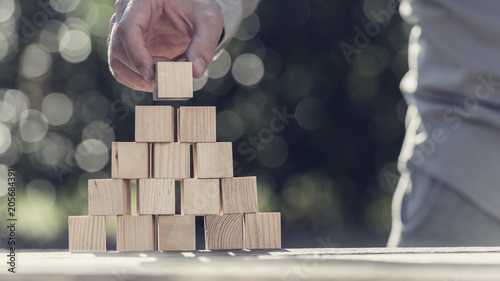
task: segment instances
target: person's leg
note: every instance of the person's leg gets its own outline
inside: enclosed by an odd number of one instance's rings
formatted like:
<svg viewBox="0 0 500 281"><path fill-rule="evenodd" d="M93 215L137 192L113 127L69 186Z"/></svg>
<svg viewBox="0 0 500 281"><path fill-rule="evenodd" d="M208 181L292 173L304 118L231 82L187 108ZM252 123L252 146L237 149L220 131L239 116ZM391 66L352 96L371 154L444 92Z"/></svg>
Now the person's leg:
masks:
<svg viewBox="0 0 500 281"><path fill-rule="evenodd" d="M404 173L399 182L393 201L393 226L388 243L389 247L442 247L475 246L500 246L500 222L495 220L478 209L457 193L448 187L420 172L415 171L411 173Z"/></svg>

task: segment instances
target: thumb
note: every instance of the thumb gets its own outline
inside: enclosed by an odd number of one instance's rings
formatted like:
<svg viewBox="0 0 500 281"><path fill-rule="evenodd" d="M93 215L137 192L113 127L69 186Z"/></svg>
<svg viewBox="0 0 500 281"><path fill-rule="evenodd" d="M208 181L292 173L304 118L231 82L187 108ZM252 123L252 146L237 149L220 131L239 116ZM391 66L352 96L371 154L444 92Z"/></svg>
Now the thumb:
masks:
<svg viewBox="0 0 500 281"><path fill-rule="evenodd" d="M186 51L185 56L186 60L193 63L193 78L200 78L208 67L214 56L222 31L223 25L222 20L214 16L210 15L210 19L203 18L199 18L193 27L193 34L189 45Z"/></svg>

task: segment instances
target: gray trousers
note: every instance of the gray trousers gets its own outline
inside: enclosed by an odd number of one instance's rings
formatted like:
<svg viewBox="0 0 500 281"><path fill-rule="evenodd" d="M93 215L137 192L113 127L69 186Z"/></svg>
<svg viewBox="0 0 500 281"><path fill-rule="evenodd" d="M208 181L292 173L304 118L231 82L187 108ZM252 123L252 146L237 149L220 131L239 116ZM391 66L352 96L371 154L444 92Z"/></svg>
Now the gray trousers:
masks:
<svg viewBox="0 0 500 281"><path fill-rule="evenodd" d="M403 173L393 198L393 225L387 247L449 247L472 246L500 246L500 222L484 213L450 188L420 172L415 171L411 173Z"/></svg>

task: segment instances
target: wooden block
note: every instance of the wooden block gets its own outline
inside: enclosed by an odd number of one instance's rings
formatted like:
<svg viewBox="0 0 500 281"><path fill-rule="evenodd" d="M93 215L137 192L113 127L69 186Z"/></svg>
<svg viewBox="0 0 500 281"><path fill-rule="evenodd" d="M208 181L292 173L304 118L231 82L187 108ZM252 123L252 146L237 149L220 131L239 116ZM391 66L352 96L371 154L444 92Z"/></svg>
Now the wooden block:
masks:
<svg viewBox="0 0 500 281"><path fill-rule="evenodd" d="M153 86L153 100L167 100L171 101L178 100L187 100L193 98L193 85L192 62L156 62L155 80Z"/></svg>
<svg viewBox="0 0 500 281"><path fill-rule="evenodd" d="M224 214L239 213L253 213L258 212L257 183L255 177L241 177L237 178L227 178L221 179L222 210Z"/></svg>
<svg viewBox="0 0 500 281"><path fill-rule="evenodd" d="M137 182L137 214L151 214L155 215L164 214L175 214L175 183L174 179L139 179Z"/></svg>
<svg viewBox="0 0 500 281"><path fill-rule="evenodd" d="M88 182L88 212L90 216L101 215L131 215L131 193L130 180L116 179L90 179Z"/></svg>
<svg viewBox="0 0 500 281"><path fill-rule="evenodd" d="M105 216L68 216L68 228L69 250L71 252L106 252L106 237Z"/></svg>
<svg viewBox="0 0 500 281"><path fill-rule="evenodd" d="M243 249L243 237L242 216L239 214L230 214L226 215L205 215L205 245L207 250L220 250L239 249Z"/></svg>
<svg viewBox="0 0 500 281"><path fill-rule="evenodd" d="M261 213L245 214L245 249L281 249L281 221L279 212L274 213Z"/></svg>
<svg viewBox="0 0 500 281"><path fill-rule="evenodd" d="M159 234L158 238L159 250L164 251L192 251L196 250L196 244L195 215L174 215L172 216L158 216L158 224Z"/></svg>
<svg viewBox="0 0 500 281"><path fill-rule="evenodd" d="M190 215L220 214L220 183L218 179L183 179L181 187L181 210L183 214Z"/></svg>
<svg viewBox="0 0 500 281"><path fill-rule="evenodd" d="M121 142L112 142L112 155L111 159L112 173L112 178L138 179L139 178L148 178L149 174L149 151L147 143Z"/></svg>
<svg viewBox="0 0 500 281"><path fill-rule="evenodd" d="M195 178L224 178L233 177L233 166L232 147L232 143L228 142L218 142L216 143L198 143L194 145L193 158Z"/></svg>
<svg viewBox="0 0 500 281"><path fill-rule="evenodd" d="M174 142L174 111L172 106L135 106L135 142Z"/></svg>
<svg viewBox="0 0 500 281"><path fill-rule="evenodd" d="M156 228L154 215L126 215L124 216L117 216L116 243L117 247L117 251L156 251Z"/></svg>
<svg viewBox="0 0 500 281"><path fill-rule="evenodd" d="M153 174L154 178L166 178L177 179L190 178L190 144L184 143L154 143L154 162L153 166L154 172Z"/></svg>
<svg viewBox="0 0 500 281"><path fill-rule="evenodd" d="M212 106L207 107L181 107L177 110L178 134L178 141L181 142L193 143L204 142L216 142L216 108Z"/></svg>

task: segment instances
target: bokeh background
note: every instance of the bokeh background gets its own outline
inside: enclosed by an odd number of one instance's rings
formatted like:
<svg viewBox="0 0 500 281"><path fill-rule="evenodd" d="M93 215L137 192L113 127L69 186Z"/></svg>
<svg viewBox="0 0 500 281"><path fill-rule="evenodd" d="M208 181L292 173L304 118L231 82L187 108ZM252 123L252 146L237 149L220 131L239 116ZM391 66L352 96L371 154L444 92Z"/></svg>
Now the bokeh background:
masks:
<svg viewBox="0 0 500 281"><path fill-rule="evenodd" d="M264 0L255 13L244 20L235 38L210 66L203 77L195 82L195 99L174 105L216 105L217 111L218 141L232 141L236 176L257 175L260 211L282 211L283 247L360 247L385 245L391 226L390 202L398 177L396 162L404 134L404 117L406 105L399 91L399 81L407 70L407 39L410 27L401 20L399 14L390 12L395 0ZM0 220L6 221L7 168L16 168L17 174L18 248L67 248L67 215L87 215L87 179L110 177L110 147L112 141L134 141L134 106L154 104L150 93L137 92L116 83L108 70L106 48L109 20L114 11L114 0L49 0L32 1L0 0ZM2 227L0 247L4 248L6 235ZM108 223L109 237L113 240L113 223Z"/></svg>

